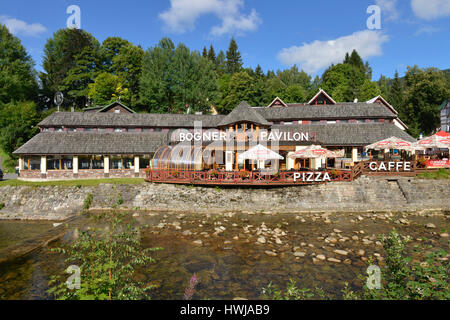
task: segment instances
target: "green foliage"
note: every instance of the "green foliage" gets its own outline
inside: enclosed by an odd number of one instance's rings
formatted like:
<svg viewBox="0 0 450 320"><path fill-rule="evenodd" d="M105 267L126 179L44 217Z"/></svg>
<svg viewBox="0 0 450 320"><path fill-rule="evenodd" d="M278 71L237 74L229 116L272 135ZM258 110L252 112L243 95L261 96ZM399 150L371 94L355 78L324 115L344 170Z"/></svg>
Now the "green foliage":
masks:
<svg viewBox="0 0 450 320"><path fill-rule="evenodd" d="M49 284L50 288L48 292L56 299L67 300L136 300L149 298L147 292L155 287L154 286L134 280L135 270L155 261L148 254L162 248L150 248L142 249L140 243L140 229L129 224L125 226L121 223L123 216L113 211L102 216L102 220L107 222L107 227L103 229L95 229L81 232L78 238L71 245L51 250L65 256L67 265L78 265L81 270L81 289L69 289L64 281L68 276L64 274L52 276Z"/></svg>
<svg viewBox="0 0 450 320"><path fill-rule="evenodd" d="M227 95L224 98L219 106L219 111L224 113L228 113L232 111L239 103L246 100L249 104L253 104L257 94L257 91L254 80L247 72L236 72L231 78L229 83Z"/></svg>
<svg viewBox="0 0 450 320"><path fill-rule="evenodd" d="M11 156L12 152L21 146L39 132L39 128L35 125L43 119L47 114L38 112L34 102L20 102L14 103L12 102L5 105L0 109L0 146L7 154Z"/></svg>
<svg viewBox="0 0 450 320"><path fill-rule="evenodd" d="M420 174L415 177L418 179L450 179L450 170L442 168L436 171L428 172L427 172Z"/></svg>
<svg viewBox="0 0 450 320"><path fill-rule="evenodd" d="M108 105L114 101L119 100L127 104L131 102L129 94L128 88L124 87L123 83L119 77L113 74L109 73L100 73L96 78L94 83L89 84L89 96L94 104L99 105Z"/></svg>
<svg viewBox="0 0 450 320"><path fill-rule="evenodd" d="M62 90L67 95L63 106L69 106L74 104L83 108L87 101L87 92L88 84L93 81L93 74L98 64L97 58L100 45L98 41L89 33L85 31L76 29L59 29L47 42L44 49L43 66L44 71L40 76L43 88L42 92L44 96L52 101L55 93Z"/></svg>
<svg viewBox="0 0 450 320"><path fill-rule="evenodd" d="M232 38L230 42L228 51L226 53L226 72L231 75L232 75L237 72L238 72L242 69L243 61L236 42L234 38Z"/></svg>
<svg viewBox="0 0 450 320"><path fill-rule="evenodd" d="M90 193L89 192L86 198L85 197L84 205L84 209L87 210L90 208L93 200L93 195Z"/></svg>
<svg viewBox="0 0 450 320"><path fill-rule="evenodd" d="M151 48L146 52L143 60L142 75L140 84L141 102L148 107L147 111L161 113L185 113L189 106L193 112L197 111L209 112L211 104L216 100L217 94L217 73L212 62L207 58L202 57L198 52L191 52L184 44L179 44L176 49L171 39L164 39L159 42L158 46Z"/></svg>
<svg viewBox="0 0 450 320"><path fill-rule="evenodd" d="M448 273L449 269L447 257L447 252L443 250L430 251L431 247L416 246L415 250L418 252L426 252L425 261L412 263L411 258L406 255L405 246L408 240L403 239L401 235L394 229L388 236L384 235L381 238L386 257L386 267L381 269L381 275L382 285L381 289L369 289L365 284L361 292L356 292L351 289L347 282L341 291L343 300L446 300L450 299L450 290L448 278ZM280 300L295 300L316 299L333 298L328 296L319 287L314 290L306 289L298 289L295 282L291 278L285 291L281 290L269 283L268 288L263 288L262 295L265 299ZM361 275L358 277L366 283L367 278ZM369 261L369 265L373 262Z"/></svg>
<svg viewBox="0 0 450 320"><path fill-rule="evenodd" d="M32 59L28 54L18 38L12 35L4 25L0 24L0 109L2 108L1 104L6 103L28 100L37 100L37 92L38 86L36 80L36 73L34 69L34 63Z"/></svg>
<svg viewBox="0 0 450 320"><path fill-rule="evenodd" d="M5 204L4 203L0 203L0 210L2 210L5 206Z"/></svg>
<svg viewBox="0 0 450 320"><path fill-rule="evenodd" d="M284 292L280 289L275 286L270 282L267 287L262 289L262 295L264 299L275 300L303 300L322 299L326 298L324 291L320 288L316 288L313 290L304 288L302 289L297 288L296 282L294 280L290 279Z"/></svg>
<svg viewBox="0 0 450 320"><path fill-rule="evenodd" d="M432 252L426 254L426 260L422 262L411 263L411 258L406 256L405 247L407 241L402 238L395 229L387 236L382 236L381 238L386 255L386 268L382 269L382 277L383 285L381 289L369 289L365 286L361 297L365 299L374 299L378 300L382 299L395 300L448 300L450 297L450 288L448 280L448 261L444 260L447 254L446 250L440 250ZM417 247L417 251L422 252L427 248Z"/></svg>

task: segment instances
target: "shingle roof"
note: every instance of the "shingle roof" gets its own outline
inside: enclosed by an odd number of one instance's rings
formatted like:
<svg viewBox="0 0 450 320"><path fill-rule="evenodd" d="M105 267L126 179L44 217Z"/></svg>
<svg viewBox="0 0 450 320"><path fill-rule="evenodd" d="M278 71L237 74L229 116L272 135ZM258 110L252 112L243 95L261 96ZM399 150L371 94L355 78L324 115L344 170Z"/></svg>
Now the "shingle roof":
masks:
<svg viewBox="0 0 450 320"><path fill-rule="evenodd" d="M154 153L159 148L168 143L168 134L159 132L142 133L107 133L75 132L71 133L65 132L42 132L34 137L13 153L19 155L39 155L62 154L66 155L89 154L143 154Z"/></svg>
<svg viewBox="0 0 450 320"><path fill-rule="evenodd" d="M266 119L270 121L277 120L292 120L301 119L306 120L319 119L328 120L345 118L346 119L366 119L375 118L392 119L396 118L396 115L379 103L370 104L363 102L365 103L342 103L334 105L326 105L314 106L306 105L271 108L261 107L263 108L253 108Z"/></svg>
<svg viewBox="0 0 450 320"><path fill-rule="evenodd" d="M416 140L404 131L400 129L392 123L363 123L361 124L328 124L306 125L276 125L272 126L272 130L277 129L281 132L308 132L312 134L317 134L317 141L326 146L363 146L394 136L414 143Z"/></svg>
<svg viewBox="0 0 450 320"><path fill-rule="evenodd" d="M212 127L216 127L225 116L215 115L172 114L127 114L123 113L119 114L114 113L64 112L56 112L37 124L41 127L65 126L82 127L87 127L91 126L100 127L164 127L189 128L194 126L194 121L201 121L204 128Z"/></svg>
<svg viewBox="0 0 450 320"><path fill-rule="evenodd" d="M266 119L246 102L241 102L234 110L219 122L218 126L225 126L239 122L243 121L250 122L262 125L269 126L270 124Z"/></svg>

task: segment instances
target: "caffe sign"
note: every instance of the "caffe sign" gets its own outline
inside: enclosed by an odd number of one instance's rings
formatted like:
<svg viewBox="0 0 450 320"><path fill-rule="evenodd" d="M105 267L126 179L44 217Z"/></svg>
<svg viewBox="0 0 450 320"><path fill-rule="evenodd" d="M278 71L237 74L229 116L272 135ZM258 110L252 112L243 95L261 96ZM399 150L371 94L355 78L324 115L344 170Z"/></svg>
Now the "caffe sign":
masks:
<svg viewBox="0 0 450 320"><path fill-rule="evenodd" d="M390 172L411 171L411 166L412 168L411 162L370 162L369 165L369 169L372 171L376 171L381 172L379 171Z"/></svg>

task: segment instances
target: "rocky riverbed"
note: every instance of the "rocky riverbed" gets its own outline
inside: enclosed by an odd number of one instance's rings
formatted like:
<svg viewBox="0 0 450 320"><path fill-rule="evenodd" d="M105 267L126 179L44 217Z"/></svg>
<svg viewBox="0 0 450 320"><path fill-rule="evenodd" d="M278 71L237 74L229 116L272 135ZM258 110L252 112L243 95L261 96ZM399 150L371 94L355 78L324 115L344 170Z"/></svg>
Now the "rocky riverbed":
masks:
<svg viewBox="0 0 450 320"><path fill-rule="evenodd" d="M396 211L356 213L321 212L297 214L267 211L244 211L218 213L140 212L130 213L129 218L146 227L142 235L142 246L147 247L163 247L164 251L157 251L153 255L157 262L137 272L136 279L157 285L151 296L155 299L181 299L191 276L196 273L199 280L195 299L229 299L239 297L251 299L261 298L261 290L271 282L282 287L292 278L300 288L321 287L328 293L338 297L346 281L356 290L362 286L358 274L364 274L370 257L379 266L384 266L385 255L379 236L396 228L403 237L410 239L408 250L414 260L421 260L426 251L413 252L414 246L420 244L432 245L429 250L444 249L448 251L449 214L445 211L424 211L409 213ZM0 266L0 296L7 298L49 298L45 292L49 276L65 269L64 261L44 247L40 251L12 264ZM95 224L94 219L85 216L72 220L68 225L65 238L69 239L75 228L86 228ZM96 215L95 210L88 215Z"/></svg>

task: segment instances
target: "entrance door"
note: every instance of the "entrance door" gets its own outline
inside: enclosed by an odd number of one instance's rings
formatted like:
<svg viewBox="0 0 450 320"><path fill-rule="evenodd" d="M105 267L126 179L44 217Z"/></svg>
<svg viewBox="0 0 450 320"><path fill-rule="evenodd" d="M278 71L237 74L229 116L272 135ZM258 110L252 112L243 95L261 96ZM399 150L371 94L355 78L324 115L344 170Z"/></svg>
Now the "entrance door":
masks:
<svg viewBox="0 0 450 320"><path fill-rule="evenodd" d="M234 164L233 157L233 151L226 151L226 157L225 161L226 165L226 171L233 171L233 162Z"/></svg>

